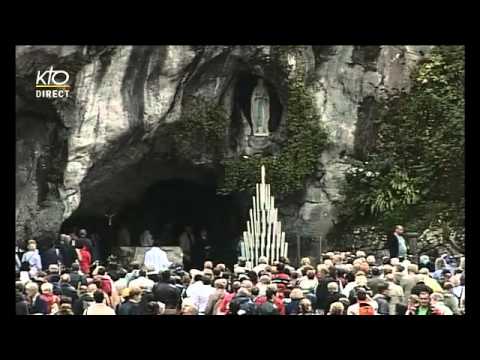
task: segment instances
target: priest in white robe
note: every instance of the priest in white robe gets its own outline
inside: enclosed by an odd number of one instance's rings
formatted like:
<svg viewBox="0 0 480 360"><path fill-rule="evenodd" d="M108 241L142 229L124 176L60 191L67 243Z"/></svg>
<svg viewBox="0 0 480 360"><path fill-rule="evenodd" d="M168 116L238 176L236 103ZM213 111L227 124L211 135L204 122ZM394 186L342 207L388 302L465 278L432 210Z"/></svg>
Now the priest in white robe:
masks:
<svg viewBox="0 0 480 360"><path fill-rule="evenodd" d="M145 267L152 269L156 273L158 273L168 269L171 263L168 259L166 252L160 248L159 244L156 243L152 248L145 253L145 258L144 263Z"/></svg>

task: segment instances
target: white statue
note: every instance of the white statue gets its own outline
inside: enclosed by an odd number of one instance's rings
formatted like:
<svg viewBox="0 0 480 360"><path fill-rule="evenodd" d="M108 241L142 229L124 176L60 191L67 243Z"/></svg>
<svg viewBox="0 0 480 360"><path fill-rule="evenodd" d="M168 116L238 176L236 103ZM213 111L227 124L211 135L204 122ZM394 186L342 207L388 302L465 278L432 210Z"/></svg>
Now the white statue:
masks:
<svg viewBox="0 0 480 360"><path fill-rule="evenodd" d="M268 136L268 126L270 115L270 102L267 90L264 85L264 82L262 78L260 78L252 94L251 103L251 118L255 136Z"/></svg>

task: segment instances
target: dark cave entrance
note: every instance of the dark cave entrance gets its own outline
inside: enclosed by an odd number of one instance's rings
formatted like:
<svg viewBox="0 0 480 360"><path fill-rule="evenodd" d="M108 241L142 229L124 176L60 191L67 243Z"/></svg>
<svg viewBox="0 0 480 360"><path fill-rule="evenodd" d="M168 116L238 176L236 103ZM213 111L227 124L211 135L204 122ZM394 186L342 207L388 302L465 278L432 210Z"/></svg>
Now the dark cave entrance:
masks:
<svg viewBox="0 0 480 360"><path fill-rule="evenodd" d="M226 196L216 195L216 184L197 182L190 179L175 178L158 181L149 187L133 201L123 204L112 219L110 227L108 216L98 214L90 215L84 209L80 209L62 224L62 232L77 231L81 228L86 228L89 234L93 234L99 238L102 245L101 258L105 259L108 255L115 252L115 248L121 246L119 232L127 230L130 238L130 246L140 246L140 237L145 230L149 230L155 240L159 241L162 246L178 246L178 240L186 225L191 225L197 238L202 228L207 229L212 261L223 262L231 266L236 261L238 244L246 223L248 210L245 205L244 198L241 194L234 194Z"/></svg>

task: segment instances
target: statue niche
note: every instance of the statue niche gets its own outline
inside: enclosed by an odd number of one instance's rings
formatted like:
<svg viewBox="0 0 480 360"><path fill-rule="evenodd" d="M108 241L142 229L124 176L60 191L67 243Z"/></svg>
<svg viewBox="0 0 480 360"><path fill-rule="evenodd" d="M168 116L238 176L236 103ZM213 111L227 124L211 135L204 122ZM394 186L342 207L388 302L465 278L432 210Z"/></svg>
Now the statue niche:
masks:
<svg viewBox="0 0 480 360"><path fill-rule="evenodd" d="M263 79L259 78L256 86L253 91L251 99L251 116L253 131L253 136L269 136L268 127L270 116L270 101L267 90L265 87Z"/></svg>

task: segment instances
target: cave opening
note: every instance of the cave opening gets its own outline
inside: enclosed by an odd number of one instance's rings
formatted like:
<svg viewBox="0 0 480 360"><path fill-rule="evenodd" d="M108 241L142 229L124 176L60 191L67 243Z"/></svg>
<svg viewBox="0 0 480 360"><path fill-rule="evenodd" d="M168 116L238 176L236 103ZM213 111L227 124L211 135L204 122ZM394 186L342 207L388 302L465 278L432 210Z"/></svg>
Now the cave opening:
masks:
<svg viewBox="0 0 480 360"><path fill-rule="evenodd" d="M129 237L128 244L133 247L140 246L140 239L143 232L149 230L154 240L158 240L162 246L179 246L179 237L187 225L192 226L196 238L198 238L202 229L206 229L208 233L208 244L211 248L209 259L215 262L223 262L231 266L237 261L237 248L247 217L248 210L245 205L245 200L243 194L221 195L216 195L216 184L197 181L181 178L171 178L157 181L150 186L140 195L118 207L111 219L105 214L89 212L81 208L63 223L61 231L65 233L77 232L82 228L86 228L90 236L96 237L100 244L100 256L103 260L110 254L115 253L115 248L125 245L125 236Z"/></svg>

